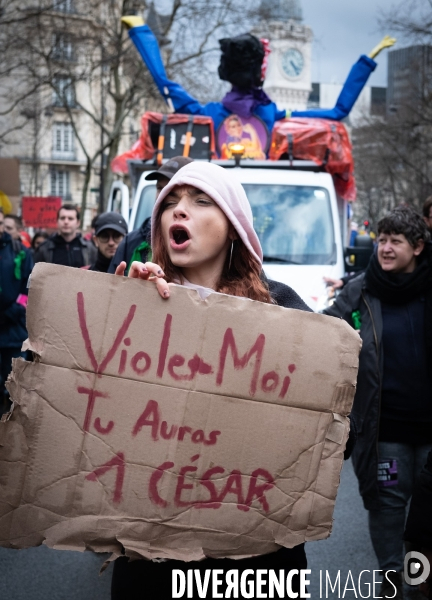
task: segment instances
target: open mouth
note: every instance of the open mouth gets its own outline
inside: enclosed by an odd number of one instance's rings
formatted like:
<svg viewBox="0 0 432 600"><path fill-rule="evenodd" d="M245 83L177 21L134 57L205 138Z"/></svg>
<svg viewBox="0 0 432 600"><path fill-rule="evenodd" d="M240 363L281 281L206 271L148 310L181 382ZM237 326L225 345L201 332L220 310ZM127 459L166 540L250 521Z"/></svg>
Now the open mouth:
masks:
<svg viewBox="0 0 432 600"><path fill-rule="evenodd" d="M175 225L171 227L170 234L171 242L171 246L177 249L186 247L190 239L189 233L185 227L179 225Z"/></svg>
<svg viewBox="0 0 432 600"><path fill-rule="evenodd" d="M176 243L176 244L180 245L184 243L185 241L189 240L189 237L186 231L182 229L178 229L174 231L173 232L173 238Z"/></svg>

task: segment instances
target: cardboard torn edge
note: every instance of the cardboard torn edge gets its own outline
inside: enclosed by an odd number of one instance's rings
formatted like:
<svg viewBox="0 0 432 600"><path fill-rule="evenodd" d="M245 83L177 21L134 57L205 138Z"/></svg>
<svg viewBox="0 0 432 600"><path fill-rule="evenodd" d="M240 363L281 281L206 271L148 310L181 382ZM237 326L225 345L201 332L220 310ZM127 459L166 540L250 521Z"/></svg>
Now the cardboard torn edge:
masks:
<svg viewBox="0 0 432 600"><path fill-rule="evenodd" d="M23 352L28 351L32 352L36 362L37 361L40 360L42 355L43 349L43 344L39 342L39 344L37 340L36 341L32 343L28 337L23 343L22 346L21 351Z"/></svg>
<svg viewBox="0 0 432 600"><path fill-rule="evenodd" d="M99 576L101 576L109 566L110 564L119 558L124 555L114 552L113 551L109 558L106 559L102 565L99 571Z"/></svg>
<svg viewBox="0 0 432 600"><path fill-rule="evenodd" d="M8 411L2 414L0 418L0 422L3 423L7 423L5 422L9 421L12 416L15 406L16 403L11 399L11 406ZM0 438L0 446L1 444L1 436Z"/></svg>

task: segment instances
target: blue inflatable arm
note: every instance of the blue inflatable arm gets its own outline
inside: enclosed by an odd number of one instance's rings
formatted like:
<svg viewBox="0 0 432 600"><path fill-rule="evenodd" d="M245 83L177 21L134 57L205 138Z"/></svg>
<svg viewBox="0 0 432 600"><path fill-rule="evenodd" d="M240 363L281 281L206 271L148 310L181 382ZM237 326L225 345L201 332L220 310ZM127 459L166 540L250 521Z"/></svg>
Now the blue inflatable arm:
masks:
<svg viewBox="0 0 432 600"><path fill-rule="evenodd" d="M357 62L353 65L341 91L335 106L333 109L313 109L302 111L292 111L291 117L301 117L324 118L338 121L348 116L366 83L371 73L375 70L377 63L372 59L366 55L362 55Z"/></svg>
<svg viewBox="0 0 432 600"><path fill-rule="evenodd" d="M150 28L146 25L134 27L129 30L129 35L150 72L157 86L159 91L167 103L171 100L175 111L179 113L196 114L205 114L205 107L199 103L196 99L191 96L178 84L168 79L162 60L157 40Z"/></svg>

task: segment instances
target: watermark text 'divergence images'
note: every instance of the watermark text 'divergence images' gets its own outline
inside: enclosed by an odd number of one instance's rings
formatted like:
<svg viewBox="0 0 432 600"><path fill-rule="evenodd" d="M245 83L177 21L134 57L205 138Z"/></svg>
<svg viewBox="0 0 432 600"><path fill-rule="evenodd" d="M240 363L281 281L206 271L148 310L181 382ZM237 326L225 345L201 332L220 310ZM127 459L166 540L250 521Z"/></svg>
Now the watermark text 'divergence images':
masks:
<svg viewBox="0 0 432 600"><path fill-rule="evenodd" d="M287 598L310 597L306 590L310 582L306 577L311 574L310 570L297 570L293 569L288 571L281 570L277 571L270 569L246 569L241 572L237 569L231 569L225 572L221 569L206 569L202 572L198 569L189 569L185 571L173 569L172 574L172 598L193 598L195 591L200 598L206 598L209 590L213 599L224 598ZM300 595L293 591L293 581L294 577L300 577Z"/></svg>
<svg viewBox="0 0 432 600"><path fill-rule="evenodd" d="M202 598L210 597L214 599L231 598L271 599L284 598L311 598L308 588L311 582L311 570L300 570L246 569L242 571L231 569L227 571L220 569L190 569L184 570L172 569L172 599L197 597ZM363 570L358 574L354 574L350 571L344 573L340 570L334 573L324 570L319 570L319 598L361 598L382 598L379 594L382 580L385 577L394 589L394 598L396 594L396 587L388 576L389 571L385 573L381 570ZM404 574L407 583L417 584L422 581L413 578L417 573L412 572L418 567L420 560L417 552L415 557L408 557ZM428 563L423 569L421 574L427 577L429 573Z"/></svg>

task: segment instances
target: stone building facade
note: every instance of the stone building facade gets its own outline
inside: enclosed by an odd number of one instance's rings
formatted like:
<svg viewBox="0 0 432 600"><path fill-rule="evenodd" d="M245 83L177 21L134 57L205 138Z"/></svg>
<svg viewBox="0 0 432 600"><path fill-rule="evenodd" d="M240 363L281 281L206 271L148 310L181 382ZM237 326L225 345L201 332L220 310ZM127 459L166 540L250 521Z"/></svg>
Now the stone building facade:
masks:
<svg viewBox="0 0 432 600"><path fill-rule="evenodd" d="M113 128L115 108L107 92L110 76L107 56L114 51L104 41L104 29L109 18L120 27L121 2L113 3L119 5L118 18L108 14L107 4L97 0L51 0L49 8L40 1L39 9L32 20L30 11L35 10L30 0L24 0L30 15L24 27L28 32L19 31L23 38L15 53L23 53L19 60L23 66L12 70L9 78L0 77L0 95L10 102L15 95L22 98L12 112L0 119L1 129L5 130L8 120L13 123L24 122L23 126L13 131L0 145L0 157L19 158L20 165L21 195L42 196L59 196L65 201L81 207L86 171L89 176L84 226L88 226L100 203L101 161L106 165L108 151L95 159L89 169L88 162L107 139L107 132ZM141 97L122 123L118 153L131 147L139 134L139 117L145 110L145 98ZM120 87L123 65L117 71L120 76ZM36 89L27 94L33 84ZM30 36L26 47L25 35ZM102 127L107 130L102 138Z"/></svg>

